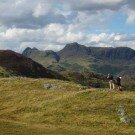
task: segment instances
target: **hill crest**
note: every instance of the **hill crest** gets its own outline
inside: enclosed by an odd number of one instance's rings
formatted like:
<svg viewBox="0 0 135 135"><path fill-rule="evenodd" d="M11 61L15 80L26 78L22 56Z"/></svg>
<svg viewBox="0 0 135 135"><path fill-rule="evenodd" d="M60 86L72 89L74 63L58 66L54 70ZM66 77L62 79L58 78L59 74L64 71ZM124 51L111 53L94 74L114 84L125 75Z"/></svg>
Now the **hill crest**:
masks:
<svg viewBox="0 0 135 135"><path fill-rule="evenodd" d="M15 73L16 75L27 76L25 77L41 78L54 78L56 79L63 78L62 76L57 73L55 73L55 72L45 68L43 66L29 58L26 57L21 54L15 52L10 50L1 50L0 53L0 66Z"/></svg>

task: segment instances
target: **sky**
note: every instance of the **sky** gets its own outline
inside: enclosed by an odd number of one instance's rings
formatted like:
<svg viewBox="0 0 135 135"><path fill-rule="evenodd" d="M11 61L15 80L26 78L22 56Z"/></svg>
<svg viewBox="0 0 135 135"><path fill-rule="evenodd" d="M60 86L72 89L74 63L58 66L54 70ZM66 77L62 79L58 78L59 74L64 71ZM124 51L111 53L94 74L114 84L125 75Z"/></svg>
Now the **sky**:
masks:
<svg viewBox="0 0 135 135"><path fill-rule="evenodd" d="M41 50L53 50L57 51L63 48L67 43L77 42L84 45L88 46L109 47L117 47L122 46L129 47L135 50L135 0L0 0L0 50L10 49L18 52L22 52L26 47L35 47Z"/></svg>

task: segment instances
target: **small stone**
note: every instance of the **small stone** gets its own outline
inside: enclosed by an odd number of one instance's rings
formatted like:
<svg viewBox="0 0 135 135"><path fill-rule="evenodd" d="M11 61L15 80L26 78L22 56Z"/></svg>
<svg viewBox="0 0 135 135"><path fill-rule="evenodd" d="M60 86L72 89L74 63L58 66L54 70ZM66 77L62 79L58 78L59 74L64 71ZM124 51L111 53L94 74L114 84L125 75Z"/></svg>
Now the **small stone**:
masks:
<svg viewBox="0 0 135 135"><path fill-rule="evenodd" d="M51 84L44 84L44 88L46 89L50 89L52 87Z"/></svg>
<svg viewBox="0 0 135 135"><path fill-rule="evenodd" d="M62 86L60 86L52 84L44 84L44 87L45 89L58 90L62 88Z"/></svg>
<svg viewBox="0 0 135 135"><path fill-rule="evenodd" d="M118 112L120 117L120 121L123 123L130 124L135 124L135 120L131 118L129 118L125 111L124 107L120 106Z"/></svg>

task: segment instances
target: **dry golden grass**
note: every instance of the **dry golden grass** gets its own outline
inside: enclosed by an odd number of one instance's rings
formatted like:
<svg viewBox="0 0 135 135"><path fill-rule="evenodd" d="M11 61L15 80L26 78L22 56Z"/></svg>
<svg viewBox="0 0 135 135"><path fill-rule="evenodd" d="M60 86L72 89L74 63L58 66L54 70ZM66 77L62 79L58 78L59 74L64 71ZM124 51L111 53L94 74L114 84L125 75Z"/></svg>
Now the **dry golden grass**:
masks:
<svg viewBox="0 0 135 135"><path fill-rule="evenodd" d="M56 80L44 79L17 78L16 78L2 78L0 81L0 135L5 135L9 134L14 135L47 135L45 134L54 135L58 135L62 134L66 135L90 135L88 134L95 135L135 135L135 125L129 124L131 125L121 123L119 119L118 113L118 109L121 104L127 111L127 112L130 117L135 118L135 93L127 91L121 92L117 91L101 90L103 89L98 90L92 89L88 90L83 90L80 85L69 82ZM58 90L46 90L43 85L46 83L49 83L62 86L62 88Z"/></svg>

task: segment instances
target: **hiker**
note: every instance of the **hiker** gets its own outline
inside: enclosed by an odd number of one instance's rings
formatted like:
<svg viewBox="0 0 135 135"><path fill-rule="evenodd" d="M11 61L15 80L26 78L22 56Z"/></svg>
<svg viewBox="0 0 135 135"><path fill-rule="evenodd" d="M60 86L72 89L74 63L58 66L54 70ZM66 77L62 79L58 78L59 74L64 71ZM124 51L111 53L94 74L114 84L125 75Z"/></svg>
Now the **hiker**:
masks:
<svg viewBox="0 0 135 135"><path fill-rule="evenodd" d="M110 89L115 89L114 79L113 75L109 73L107 77L107 78L109 81L109 85Z"/></svg>
<svg viewBox="0 0 135 135"><path fill-rule="evenodd" d="M121 82L122 76L121 78L120 76L116 78L116 84L119 91L122 91Z"/></svg>

